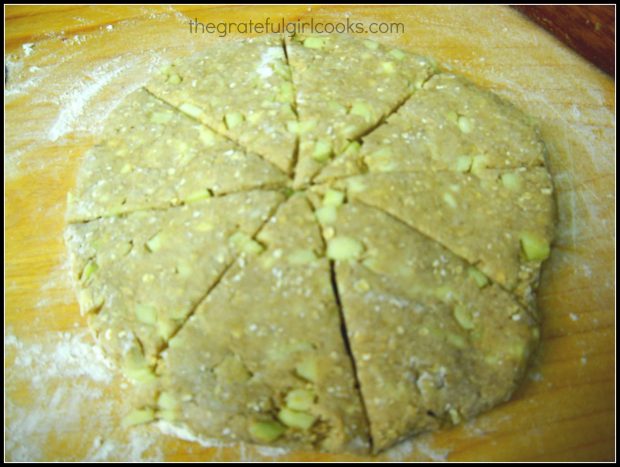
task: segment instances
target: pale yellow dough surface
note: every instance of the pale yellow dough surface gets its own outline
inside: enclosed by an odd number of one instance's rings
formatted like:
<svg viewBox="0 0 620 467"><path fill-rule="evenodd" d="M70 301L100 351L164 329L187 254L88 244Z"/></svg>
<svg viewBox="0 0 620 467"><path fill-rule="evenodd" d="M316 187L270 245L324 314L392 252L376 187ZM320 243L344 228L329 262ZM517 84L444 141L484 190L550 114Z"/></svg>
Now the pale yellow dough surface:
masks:
<svg viewBox="0 0 620 467"><path fill-rule="evenodd" d="M224 41L219 45L210 47L202 54L180 61L162 69L147 86L148 90L161 99L177 107L186 114L229 137L251 151L261 155L285 172L292 170L296 140L296 135L288 130L290 123L296 121L294 110L294 92L281 38L276 36L266 36L242 41Z"/></svg>
<svg viewBox="0 0 620 467"><path fill-rule="evenodd" d="M284 204L256 238L266 249L264 253L241 258L234 264L217 287L198 308L186 326L172 340L162 360L162 391L173 395L190 394L192 398L178 404L179 418L193 431L212 437L246 441L260 441L251 431L258 423L272 423L285 429L287 421L282 414L287 410L316 421L306 430L287 429L273 444L334 451L368 449L367 428L349 357L340 330L340 316L330 278L330 268L318 227L309 204L303 195L296 195ZM301 391L309 395L308 404L291 403L290 396Z"/></svg>
<svg viewBox="0 0 620 467"><path fill-rule="evenodd" d="M165 210L140 210L121 217L105 217L86 223L71 224L66 231L66 239L71 255L74 277L76 281L81 313L89 316L89 321L100 342L109 353L124 359L132 348L138 348L152 363L164 343L181 325L209 288L232 262L236 254L235 235L253 236L274 211L283 196L275 192L254 191L202 200Z"/></svg>
<svg viewBox="0 0 620 467"><path fill-rule="evenodd" d="M510 104L458 76L439 71L434 61L369 40L343 36L264 37L239 41L224 41L198 54L163 67L146 87L132 94L112 113L99 143L86 154L68 205L66 238L80 306L104 350L116 359L129 381L136 410L125 417L124 426L163 421L199 437L303 450L376 453L407 437L467 420L509 399L522 378L540 335L535 295L540 271L553 242L555 209L552 180L545 166L545 148L531 119Z"/></svg>
<svg viewBox="0 0 620 467"><path fill-rule="evenodd" d="M315 37L296 36L287 42L288 55L297 94L296 100L299 123L297 129L300 139L298 161L295 171L294 181L297 186L305 185L334 157L340 156L349 145L376 126L418 89L432 75L434 68L432 61L426 58L404 53L400 49L389 48L371 40L358 40L350 37L334 35L319 38Z"/></svg>
<svg viewBox="0 0 620 467"><path fill-rule="evenodd" d="M68 207L68 220L73 221L90 220L100 216L114 215L152 207L163 208L206 197L280 185L286 180L285 173L256 154L246 151L229 140L188 117L141 89L127 97L108 119L101 141L86 154L78 176L78 184Z"/></svg>

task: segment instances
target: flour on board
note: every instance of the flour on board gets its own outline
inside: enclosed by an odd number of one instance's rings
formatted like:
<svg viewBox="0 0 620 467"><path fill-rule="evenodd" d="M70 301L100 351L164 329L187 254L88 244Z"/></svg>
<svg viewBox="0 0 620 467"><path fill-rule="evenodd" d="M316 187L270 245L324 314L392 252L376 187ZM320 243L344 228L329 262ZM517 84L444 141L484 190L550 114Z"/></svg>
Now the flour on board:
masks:
<svg viewBox="0 0 620 467"><path fill-rule="evenodd" d="M85 456L85 460L92 462L111 461L118 461L122 462L133 461L150 461L154 462L163 460L161 449L157 446L158 442L157 438L143 427L140 427L129 432L128 437L128 442L122 442L112 439L108 439L104 440L100 437L96 438L93 444L92 450Z"/></svg>
<svg viewBox="0 0 620 467"><path fill-rule="evenodd" d="M413 459L420 460L447 461L450 449L438 449L431 446L433 442L433 434L427 434L417 438L413 438L403 441L389 449L384 454L386 459L393 462L401 462Z"/></svg>
<svg viewBox="0 0 620 467"><path fill-rule="evenodd" d="M185 427L178 426L162 420L156 424L162 433L171 436L184 440L197 443L204 447L223 447L230 446L220 440L208 439L198 436Z"/></svg>
<svg viewBox="0 0 620 467"><path fill-rule="evenodd" d="M64 333L49 333L32 342L23 341L9 332L5 337L5 352L13 370L6 374L5 388L6 394L6 427L5 437L7 457L14 461L26 461L47 460L48 441L64 433L85 429L93 432L104 429L113 411L112 403L104 395L101 389L112 382L114 373L113 367L103 355L102 350L87 339L87 333L83 331L77 334ZM89 417L92 407L96 402L98 409L98 417ZM20 399L25 394L32 399L25 404ZM72 385L62 384L71 379Z"/></svg>
<svg viewBox="0 0 620 467"><path fill-rule="evenodd" d="M48 137L51 141L55 141L69 132L74 130L78 125L90 103L105 87L109 85L136 64L129 63L120 64L120 60L113 59L85 73L85 77L77 81L71 89L59 96L60 111L57 118L48 133ZM117 103L121 101L125 96L139 87L144 83L136 83L123 91ZM107 105L103 112L94 112L102 122L114 106Z"/></svg>
<svg viewBox="0 0 620 467"><path fill-rule="evenodd" d="M27 57L31 55L34 48L34 44L30 43L26 43L22 45L22 48L25 56Z"/></svg>
<svg viewBox="0 0 620 467"><path fill-rule="evenodd" d="M5 436L6 458L12 461L81 460L99 461L108 460L161 460L160 439L144 426L127 432L117 430L121 419L128 409L122 399L114 399L108 391L114 384L117 372L100 348L94 344L87 331L46 333L30 343L20 339L9 331L5 338L5 353L13 371L9 372L5 381L6 401L6 415ZM51 452L50 447L58 444L56 440L69 438L73 447L65 452ZM96 416L92 415L96 406Z"/></svg>
<svg viewBox="0 0 620 467"><path fill-rule="evenodd" d="M157 426L163 434L175 437L179 439L196 443L206 448L218 448L211 460L217 460L220 452L220 448L234 448L238 449L240 460L245 461L263 461L280 457L290 452L289 450L282 448L263 446L251 446L243 444L239 444L235 445L215 439L208 439L198 436L185 427L175 425L165 421L158 421Z"/></svg>

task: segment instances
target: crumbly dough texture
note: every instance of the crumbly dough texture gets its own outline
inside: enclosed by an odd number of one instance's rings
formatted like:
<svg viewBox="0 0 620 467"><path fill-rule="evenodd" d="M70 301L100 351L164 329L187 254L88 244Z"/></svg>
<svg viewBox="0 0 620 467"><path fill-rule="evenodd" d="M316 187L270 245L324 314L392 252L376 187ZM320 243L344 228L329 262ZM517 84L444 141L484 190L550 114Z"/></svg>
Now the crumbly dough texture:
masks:
<svg viewBox="0 0 620 467"><path fill-rule="evenodd" d="M297 135L288 130L291 123L296 121L294 110L294 91L281 37L265 36L244 41L226 41L210 46L200 55L181 60L163 68L147 86L148 90L161 99L175 106L185 113L227 136L251 151L261 155L285 172L292 170Z"/></svg>
<svg viewBox="0 0 620 467"><path fill-rule="evenodd" d="M293 407L294 411L317 419L309 430L289 430L273 444L293 444L303 449L321 448L327 450L368 450L368 438L366 425L352 367L340 330L340 317L330 278L330 265L324 254L320 232L308 202L303 195L296 195L285 203L256 238L266 249L263 254L240 258L217 287L198 308L186 326L172 340L162 360L162 391L192 396L179 404L180 417L191 430L212 437L224 437L232 440L253 441L250 427L261 422L277 423L283 407L287 407L287 396L300 390L312 395L307 407ZM311 366L316 374L307 375L297 369L300 364Z"/></svg>
<svg viewBox="0 0 620 467"><path fill-rule="evenodd" d="M122 421L125 426L162 420L203 437L298 449L340 452L379 452L406 437L466 420L509 399L521 379L540 334L535 297L541 265L550 253L554 223L553 185L545 164L545 147L530 119L510 104L458 76L438 71L433 61L373 41L343 36L266 37L223 42L163 68L145 88L130 95L110 116L100 142L87 153L68 201L66 238L80 307L103 348L118 361L132 385L134 410Z"/></svg>
<svg viewBox="0 0 620 467"><path fill-rule="evenodd" d="M489 169L504 170L544 166L545 148L536 128L528 118L511 104L488 91L483 90L461 77L445 73L439 73L430 78L417 92L415 98L410 99L388 118L386 123L364 138L361 151L351 151L324 168L316 178L317 182L368 172L443 171L447 170L474 174Z"/></svg>
<svg viewBox="0 0 620 467"><path fill-rule="evenodd" d="M551 178L545 168L534 167L529 170L522 168L500 172L496 170L485 170L477 175L450 171L427 172L381 173L349 178L340 184L353 188L347 191L350 200L358 200L372 206L380 208L437 241L475 266L492 279L517 295L523 304L535 306L533 293L538 283L541 261L528 260L522 255L521 238L524 233L532 234L549 243L553 235L553 206ZM514 182L514 186L506 186L506 177Z"/></svg>
<svg viewBox="0 0 620 467"><path fill-rule="evenodd" d="M354 237L364 245L365 251L358 262L336 261L336 272L348 334L369 419L374 448L377 452L403 436L436 428L447 422L458 422L504 400L516 386L536 338L537 329L535 320L511 295L494 283L480 288L468 273L468 264L432 240L403 224L385 212L353 202L340 207L334 236Z"/></svg>
<svg viewBox="0 0 620 467"><path fill-rule="evenodd" d="M288 41L288 55L297 94L296 101L299 123L298 127L300 136L299 157L294 179L296 186L302 186L308 183L331 157L340 155L349 145L375 126L392 111L400 105L430 77L434 69L433 62L426 58L405 53L395 48L390 48L371 40L359 40L346 36L335 35L323 38L296 36Z"/></svg>
<svg viewBox="0 0 620 467"><path fill-rule="evenodd" d="M215 282L235 257L234 235L243 234L250 238L266 222L282 198L281 193L254 191L207 199L165 210L143 210L117 217L105 217L85 223L74 223L67 228L66 237L71 257L73 275L76 281L81 312L89 317L89 324L98 336L99 341L110 354L123 358L134 348L139 348L149 362L154 363L159 350L197 305L211 284Z"/></svg>
<svg viewBox="0 0 620 467"><path fill-rule="evenodd" d="M211 194L219 195L259 188L277 187L287 179L285 173L256 154L244 150L228 139L181 113L143 90L138 90L126 99L116 110L105 126L101 141L88 151L81 166L75 193L68 206L69 221L81 221L154 207L165 207L207 197Z"/></svg>

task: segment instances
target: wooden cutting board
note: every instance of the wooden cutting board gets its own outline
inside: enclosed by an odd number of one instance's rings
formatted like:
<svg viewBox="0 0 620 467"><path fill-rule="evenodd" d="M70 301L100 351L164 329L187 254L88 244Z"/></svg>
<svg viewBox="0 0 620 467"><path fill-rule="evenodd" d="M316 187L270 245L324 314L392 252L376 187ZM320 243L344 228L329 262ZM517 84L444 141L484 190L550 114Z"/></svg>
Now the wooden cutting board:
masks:
<svg viewBox="0 0 620 467"><path fill-rule="evenodd" d="M224 40L216 35L190 34L188 20L196 18L203 23L288 20L403 24L404 33L376 34L375 38L437 59L441 63L510 99L539 120L549 147L550 169L554 177L559 207L559 229L553 253L544 270L539 302L544 318L542 346L526 382L511 401L465 425L409 441L379 457L385 460L610 460L614 458L615 279L614 256L615 157L614 82L512 9L504 7L371 7L361 6L325 7L15 7L6 9L5 156L5 342L6 458L10 460L138 460L353 460L350 456L275 451L251 447L202 446L161 434L153 425L126 431L118 423L127 407L125 383L109 368L87 333L71 289L62 234L67 191L71 189L82 154L93 143L106 115L125 95L143 83L165 60L195 51L210 41Z"/></svg>

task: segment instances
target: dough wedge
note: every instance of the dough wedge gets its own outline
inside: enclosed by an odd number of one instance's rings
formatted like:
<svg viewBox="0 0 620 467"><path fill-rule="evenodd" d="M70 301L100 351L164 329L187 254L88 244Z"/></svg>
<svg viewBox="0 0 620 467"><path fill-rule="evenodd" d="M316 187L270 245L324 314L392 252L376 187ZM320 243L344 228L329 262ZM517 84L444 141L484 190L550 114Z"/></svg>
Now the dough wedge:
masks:
<svg viewBox="0 0 620 467"><path fill-rule="evenodd" d="M299 121L297 128L300 138L299 153L294 182L296 186L305 186L332 157L338 159L351 143L378 124L399 106L434 73L434 64L428 59L403 52L398 49L387 47L371 40L357 40L343 35L317 36L298 35L287 41L287 53L297 93L296 102Z"/></svg>
<svg viewBox="0 0 620 467"><path fill-rule="evenodd" d="M346 179L343 185L347 187L348 198L382 209L441 244L476 267L491 279L515 294L527 306L534 307L534 292L537 287L541 263L547 258L554 231L554 212L553 189L547 169L539 167L533 169L500 172L487 169L477 175L449 171L435 172L380 173L363 175ZM546 254L528 256L525 243L532 239L546 250Z"/></svg>
<svg viewBox="0 0 620 467"><path fill-rule="evenodd" d="M451 171L474 174L485 169L511 170L544 166L546 150L538 131L530 119L513 105L494 94L475 85L464 78L441 72L431 78L382 125L363 138L360 150L347 152L327 165L316 178L317 182L368 172Z"/></svg>
<svg viewBox="0 0 620 467"><path fill-rule="evenodd" d="M248 150L262 156L286 173L292 169L296 144L296 135L287 130L291 122L297 122L294 110L294 91L281 37L274 35L266 35L242 41L223 41L217 44L212 44L201 53L178 61L166 67L147 85L147 89L155 95L213 129L227 136Z"/></svg>
<svg viewBox="0 0 620 467"><path fill-rule="evenodd" d="M81 313L87 316L90 326L104 350L121 363L126 375L133 381L151 381L156 357L167 341L179 328L210 287L219 280L221 275L243 249L240 239L249 239L269 217L284 197L279 193L266 191L254 191L209 199L169 209L137 211L124 216L103 218L86 223L71 224L67 228L66 237Z"/></svg>
<svg viewBox="0 0 620 467"><path fill-rule="evenodd" d="M367 428L350 358L346 351L338 308L330 280L329 262L323 255L323 245L313 213L304 195L295 195L277 211L275 216L256 237L266 250L255 255L238 260L199 307L184 327L171 341L160 368L162 392L175 401L173 414L162 406L164 416L184 428L203 437L307 449L363 452L368 450Z"/></svg>
<svg viewBox="0 0 620 467"><path fill-rule="evenodd" d="M218 195L260 188L283 186L288 179L285 174L256 154L246 152L231 141L195 121L141 89L128 96L109 117L100 142L88 151L78 173L76 187L68 202L67 221L77 222L144 209L166 207Z"/></svg>
<svg viewBox="0 0 620 467"><path fill-rule="evenodd" d="M492 282L481 286L471 274L471 266L444 248L379 210L354 203L340 206L334 236L327 244L346 237L362 245L362 253L355 258L336 259L336 278L348 335L369 420L374 453L378 452L407 437L470 418L508 399L520 381L529 355L538 339L538 326L532 315L509 294Z"/></svg>

